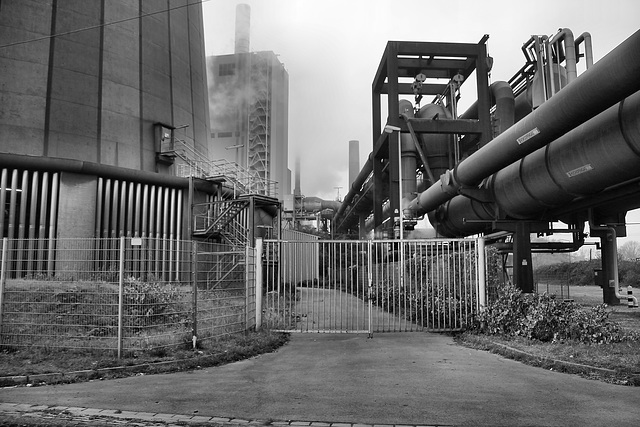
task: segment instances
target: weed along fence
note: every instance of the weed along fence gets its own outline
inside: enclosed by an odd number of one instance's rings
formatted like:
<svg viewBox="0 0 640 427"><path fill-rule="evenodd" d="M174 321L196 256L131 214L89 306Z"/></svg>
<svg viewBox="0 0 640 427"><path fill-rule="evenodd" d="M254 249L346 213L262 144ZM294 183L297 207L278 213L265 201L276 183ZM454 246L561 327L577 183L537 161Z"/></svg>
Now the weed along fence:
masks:
<svg viewBox="0 0 640 427"><path fill-rule="evenodd" d="M254 250L201 242L171 239L123 238L93 239L2 240L2 255L0 277L0 347L19 347L32 346L58 348L102 349L115 351L120 355L124 352L194 344L199 340L210 340L225 335L242 332L255 326L256 315Z"/></svg>
<svg viewBox="0 0 640 427"><path fill-rule="evenodd" d="M452 240L397 241L290 241L274 240L258 241L256 246L259 253L260 270L264 276L261 299L263 308L259 322L277 330L309 332L367 332L408 331L452 331L464 329L480 305L484 303L485 270L484 244L482 240L458 239Z"/></svg>

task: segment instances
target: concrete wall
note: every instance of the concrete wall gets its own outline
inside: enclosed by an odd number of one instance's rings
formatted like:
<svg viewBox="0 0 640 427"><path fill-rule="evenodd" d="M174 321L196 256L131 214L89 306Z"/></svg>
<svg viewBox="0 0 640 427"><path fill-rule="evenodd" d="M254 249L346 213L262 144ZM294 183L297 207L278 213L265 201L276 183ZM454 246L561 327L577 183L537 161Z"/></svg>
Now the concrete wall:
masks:
<svg viewBox="0 0 640 427"><path fill-rule="evenodd" d="M57 237L68 238L90 238L94 237L95 229L97 186L97 178L85 175L76 174L67 172L60 175L59 189L58 220L56 233Z"/></svg>
<svg viewBox="0 0 640 427"><path fill-rule="evenodd" d="M180 139L206 155L208 147L209 125L203 27L201 4L185 7L187 0L21 0L1 3L0 32L4 44L69 32L73 33L0 49L0 93L4 102L0 109L0 151L28 155L68 158L127 168L170 173L171 169L156 163L154 123L159 122L175 126L189 125L175 134ZM73 32L93 25L99 28ZM134 17L118 24L108 23ZM138 18L142 14L159 13Z"/></svg>

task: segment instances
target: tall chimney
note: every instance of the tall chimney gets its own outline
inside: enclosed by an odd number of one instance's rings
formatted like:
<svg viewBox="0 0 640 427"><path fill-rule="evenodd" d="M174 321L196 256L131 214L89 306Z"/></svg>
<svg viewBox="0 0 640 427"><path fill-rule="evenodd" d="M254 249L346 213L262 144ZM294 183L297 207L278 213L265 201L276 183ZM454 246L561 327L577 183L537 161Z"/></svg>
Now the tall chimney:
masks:
<svg viewBox="0 0 640 427"><path fill-rule="evenodd" d="M351 186L357 177L360 171L359 158L359 140L349 140L349 156L348 160L349 164L349 171L348 169L349 177L349 187Z"/></svg>
<svg viewBox="0 0 640 427"><path fill-rule="evenodd" d="M297 196L301 196L300 181L300 156L296 154L295 163L295 182L294 195Z"/></svg>
<svg viewBox="0 0 640 427"><path fill-rule="evenodd" d="M235 54L242 53L250 53L250 6L247 4L238 4L236 7L235 38Z"/></svg>

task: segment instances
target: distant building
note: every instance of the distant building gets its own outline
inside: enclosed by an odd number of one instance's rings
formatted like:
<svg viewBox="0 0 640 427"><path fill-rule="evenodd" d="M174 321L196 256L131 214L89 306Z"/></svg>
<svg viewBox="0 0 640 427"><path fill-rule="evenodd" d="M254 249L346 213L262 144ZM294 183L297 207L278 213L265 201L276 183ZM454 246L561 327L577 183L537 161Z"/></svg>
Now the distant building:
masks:
<svg viewBox="0 0 640 427"><path fill-rule="evenodd" d="M209 89L211 140L209 148L209 156L213 159L223 159L236 164L248 171L259 186L270 189L263 194L283 200L285 196L291 194L291 173L288 167L288 96L289 80L288 73L276 54L270 51L250 52L248 36L249 30L249 9L247 5L238 5L236 21L236 52L232 54L207 57L207 66Z"/></svg>

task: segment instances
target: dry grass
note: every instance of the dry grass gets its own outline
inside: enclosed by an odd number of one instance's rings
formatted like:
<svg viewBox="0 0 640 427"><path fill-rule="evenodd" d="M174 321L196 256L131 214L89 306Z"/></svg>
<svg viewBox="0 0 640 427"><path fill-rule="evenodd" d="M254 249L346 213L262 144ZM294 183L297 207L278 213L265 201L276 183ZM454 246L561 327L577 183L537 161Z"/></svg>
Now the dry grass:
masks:
<svg viewBox="0 0 640 427"><path fill-rule="evenodd" d="M267 331L262 331L227 336L204 344L196 350L185 348L130 352L125 359L117 359L116 354L83 350L70 350L40 347L5 349L0 352L0 376L19 376L50 373L65 373L86 370L97 370L103 368L123 366L136 366L161 362L182 361L174 365L168 363L156 368L149 366L145 366L145 372L150 373L162 371L163 372L215 365L243 359L264 353L273 351L288 341L288 335ZM122 373L112 372L112 376L132 375L125 369ZM99 373L104 378L107 374Z"/></svg>

